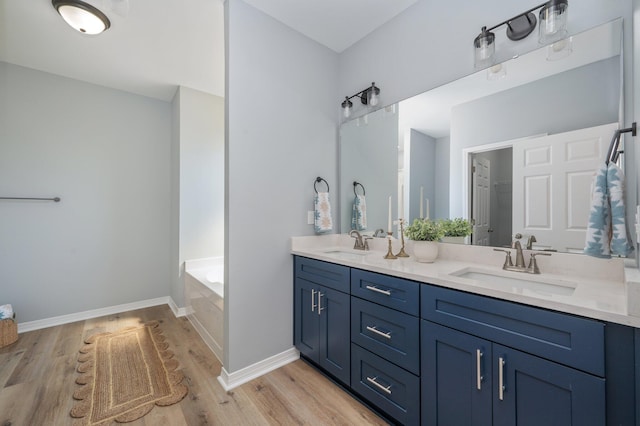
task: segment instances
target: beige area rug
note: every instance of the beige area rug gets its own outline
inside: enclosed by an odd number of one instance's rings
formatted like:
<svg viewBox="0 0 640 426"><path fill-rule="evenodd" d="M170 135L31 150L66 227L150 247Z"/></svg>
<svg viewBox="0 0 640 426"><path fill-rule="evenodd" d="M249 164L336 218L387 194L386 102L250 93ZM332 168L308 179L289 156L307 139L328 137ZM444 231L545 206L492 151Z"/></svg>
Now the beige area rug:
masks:
<svg viewBox="0 0 640 426"><path fill-rule="evenodd" d="M182 400L189 390L181 383L184 377L182 372L175 371L178 365L162 334L157 320L138 327L127 328L114 333L103 333L92 336L85 341L86 345L80 350L78 372L82 374L77 378L76 383L84 386L74 392L74 399L79 400L70 412L71 416L77 419L73 425L104 425L113 422L129 422L140 418L149 412L155 405L166 406L174 404Z"/></svg>

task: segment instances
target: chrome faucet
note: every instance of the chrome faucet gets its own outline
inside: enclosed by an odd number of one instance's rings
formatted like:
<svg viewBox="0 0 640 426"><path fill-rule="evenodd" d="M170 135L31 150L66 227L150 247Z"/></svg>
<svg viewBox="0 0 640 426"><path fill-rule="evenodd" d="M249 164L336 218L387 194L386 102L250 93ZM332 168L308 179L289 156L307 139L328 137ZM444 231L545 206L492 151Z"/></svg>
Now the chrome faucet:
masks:
<svg viewBox="0 0 640 426"><path fill-rule="evenodd" d="M364 237L356 230L352 230L349 234L351 237L355 239L354 247L353 248L357 250L369 250L368 241L372 237Z"/></svg>
<svg viewBox="0 0 640 426"><path fill-rule="evenodd" d="M378 238L385 238L386 236L386 232L381 228L377 228L379 229L376 229L373 235L373 237Z"/></svg>
<svg viewBox="0 0 640 426"><path fill-rule="evenodd" d="M546 256L550 256L550 253L542 252L531 253L528 266L526 268L525 265L521 242L516 240L513 244L513 247L516 251L516 261L514 266L511 256L511 251L507 250L494 248L494 251L500 251L506 253L505 261L502 269L510 271L537 274L541 274L536 260L536 256L541 255ZM533 241L535 241L535 237L533 237Z"/></svg>

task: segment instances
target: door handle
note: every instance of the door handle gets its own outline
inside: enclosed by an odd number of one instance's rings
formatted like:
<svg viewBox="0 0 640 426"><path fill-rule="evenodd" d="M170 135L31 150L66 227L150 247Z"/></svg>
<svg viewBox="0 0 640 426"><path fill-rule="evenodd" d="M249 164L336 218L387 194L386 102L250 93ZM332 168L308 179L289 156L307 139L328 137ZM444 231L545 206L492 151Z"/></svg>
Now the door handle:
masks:
<svg viewBox="0 0 640 426"><path fill-rule="evenodd" d="M316 292L313 288L311 291L311 310L313 313L317 305L315 303L315 296Z"/></svg>
<svg viewBox="0 0 640 426"><path fill-rule="evenodd" d="M322 307L322 298L324 294L320 291L318 291L318 306L317 304L318 310L318 315L321 315L321 313L325 308Z"/></svg>
<svg viewBox="0 0 640 426"><path fill-rule="evenodd" d="M503 401L504 397L504 392L506 389L504 381L504 367L506 363L505 359L503 357L499 357L498 363L499 375L499 400Z"/></svg>
<svg viewBox="0 0 640 426"><path fill-rule="evenodd" d="M390 339L392 338L390 330L389 332L383 332L376 328L378 327L374 326L366 326L366 328L367 330L379 335L388 339Z"/></svg>
<svg viewBox="0 0 640 426"><path fill-rule="evenodd" d="M480 349L476 349L476 360L477 378L476 376L477 382L477 390L481 390L482 382L484 378L482 374L482 361L483 353Z"/></svg>

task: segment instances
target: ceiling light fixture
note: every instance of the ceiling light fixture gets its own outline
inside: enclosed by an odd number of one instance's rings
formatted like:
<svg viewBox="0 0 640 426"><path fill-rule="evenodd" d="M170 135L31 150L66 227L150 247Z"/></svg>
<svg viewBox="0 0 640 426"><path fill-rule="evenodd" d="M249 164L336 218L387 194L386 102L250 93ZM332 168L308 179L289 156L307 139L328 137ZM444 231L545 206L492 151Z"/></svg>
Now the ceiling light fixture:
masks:
<svg viewBox="0 0 640 426"><path fill-rule="evenodd" d="M90 4L84 2L80 0L52 0L52 5L65 21L70 26L81 33L94 35L99 34L106 30L110 27L110 21L107 16L98 9Z"/></svg>
<svg viewBox="0 0 640 426"><path fill-rule="evenodd" d="M536 16L532 12L540 8L539 19L540 19L539 34L539 43L545 44L562 39L567 35L566 25L567 23L567 16L568 0L551 0L526 11L516 16L489 28L483 26L479 35L474 39L475 57L475 68L480 69L485 68L494 64L495 44L495 34L491 31L505 24L507 25L506 35L509 39L515 41L522 40L532 33L536 26L537 22Z"/></svg>
<svg viewBox="0 0 640 426"><path fill-rule="evenodd" d="M367 105L374 106L378 105L379 99L380 89L375 86L375 82L372 82L371 86L351 96L347 96L341 105L343 109L343 114L345 118L349 118L351 114L351 110L353 106L351 99L355 97L359 97L363 105Z"/></svg>

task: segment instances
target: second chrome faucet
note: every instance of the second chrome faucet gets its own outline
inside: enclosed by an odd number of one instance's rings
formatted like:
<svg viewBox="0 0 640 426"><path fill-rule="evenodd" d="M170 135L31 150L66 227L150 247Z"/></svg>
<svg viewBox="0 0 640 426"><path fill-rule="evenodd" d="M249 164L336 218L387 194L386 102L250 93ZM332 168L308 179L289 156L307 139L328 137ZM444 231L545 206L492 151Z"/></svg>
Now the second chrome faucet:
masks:
<svg viewBox="0 0 640 426"><path fill-rule="evenodd" d="M516 251L516 261L514 266L511 256L511 251L506 249L494 249L494 251L500 251L506 253L505 261L503 265L504 270L537 274L541 274L535 257L539 255L545 256L549 256L552 254L541 252L531 253L528 266L525 267L524 257L520 241L514 241L513 247Z"/></svg>

